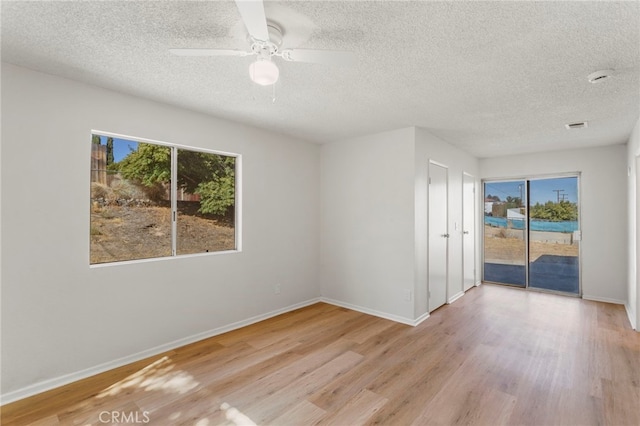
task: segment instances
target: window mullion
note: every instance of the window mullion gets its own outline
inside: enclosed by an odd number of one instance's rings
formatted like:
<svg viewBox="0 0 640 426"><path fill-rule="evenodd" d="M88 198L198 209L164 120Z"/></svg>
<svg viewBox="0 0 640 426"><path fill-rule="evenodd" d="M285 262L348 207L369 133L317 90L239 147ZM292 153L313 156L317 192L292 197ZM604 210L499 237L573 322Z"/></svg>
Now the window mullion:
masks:
<svg viewBox="0 0 640 426"><path fill-rule="evenodd" d="M171 232L172 236L171 241L172 246L171 249L172 256L177 256L177 215L178 217L177 208L177 195L178 183L177 179L178 171L178 160L177 162L178 151L176 147L171 147L171 188L170 192L171 204L171 217L172 221L171 228Z"/></svg>

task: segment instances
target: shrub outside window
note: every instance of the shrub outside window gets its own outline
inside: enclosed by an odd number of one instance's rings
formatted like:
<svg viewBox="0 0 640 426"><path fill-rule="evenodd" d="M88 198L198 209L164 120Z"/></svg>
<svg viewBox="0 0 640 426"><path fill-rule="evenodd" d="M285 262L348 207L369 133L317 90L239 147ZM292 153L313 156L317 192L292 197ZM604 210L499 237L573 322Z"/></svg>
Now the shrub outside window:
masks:
<svg viewBox="0 0 640 426"><path fill-rule="evenodd" d="M108 134L93 133L91 144L91 185L90 264L97 264L190 254L237 250L236 213L238 155L222 153L142 140L136 140Z"/></svg>

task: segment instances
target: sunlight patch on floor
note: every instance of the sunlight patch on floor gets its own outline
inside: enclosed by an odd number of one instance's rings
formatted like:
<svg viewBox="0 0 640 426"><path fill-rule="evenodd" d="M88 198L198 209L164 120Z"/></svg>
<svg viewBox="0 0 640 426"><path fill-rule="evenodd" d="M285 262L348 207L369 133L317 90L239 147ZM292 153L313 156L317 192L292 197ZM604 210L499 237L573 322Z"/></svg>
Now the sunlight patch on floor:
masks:
<svg viewBox="0 0 640 426"><path fill-rule="evenodd" d="M225 402L221 404L220 409L225 412L226 418L230 421L236 426L256 426L256 423L254 422L247 416L229 404Z"/></svg>
<svg viewBox="0 0 640 426"><path fill-rule="evenodd" d="M164 356L145 367L122 380L110 386L106 389L98 394L95 398L103 398L109 396L114 396L128 389L138 388L147 391L161 391L182 394L184 394L200 385L190 374L183 371L171 371L175 368L168 356Z"/></svg>

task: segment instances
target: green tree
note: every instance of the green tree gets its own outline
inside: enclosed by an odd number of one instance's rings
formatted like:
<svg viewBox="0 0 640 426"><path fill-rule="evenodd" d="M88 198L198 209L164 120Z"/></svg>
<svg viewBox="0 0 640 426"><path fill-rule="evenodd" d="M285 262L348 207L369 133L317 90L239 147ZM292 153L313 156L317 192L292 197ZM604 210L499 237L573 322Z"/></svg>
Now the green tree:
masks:
<svg viewBox="0 0 640 426"><path fill-rule="evenodd" d="M520 197L517 197L507 196L505 201L506 207L506 209L509 209L518 208L522 206L522 202Z"/></svg>
<svg viewBox="0 0 640 426"><path fill-rule="evenodd" d="M235 158L228 156L178 149L178 168L177 172L178 186L190 193L199 194L201 199L199 211L204 214L224 215L235 202ZM151 190L157 188L157 184L169 184L171 176L171 148L153 144L139 143L137 150L131 152L117 164L117 168L124 178L137 182Z"/></svg>
<svg viewBox="0 0 640 426"><path fill-rule="evenodd" d="M199 211L204 214L224 215L230 207L235 204L235 157L185 150L178 150L178 184L188 192L199 194L201 199Z"/></svg>
<svg viewBox="0 0 640 426"><path fill-rule="evenodd" d="M118 164L118 168L123 178L138 182L144 186L151 187L158 183L166 183L170 182L171 172L171 151L169 147L159 145L143 143L138 143L138 150L133 150L124 158Z"/></svg>
<svg viewBox="0 0 640 426"><path fill-rule="evenodd" d="M96 134L92 135L92 144L99 145L101 144L101 139L99 135L94 135Z"/></svg>
<svg viewBox="0 0 640 426"><path fill-rule="evenodd" d="M199 211L204 214L211 214L222 215L226 213L229 207L233 206L235 202L235 180L232 174L217 178L213 180L201 183L195 191L201 198Z"/></svg>
<svg viewBox="0 0 640 426"><path fill-rule="evenodd" d="M106 146L106 160L107 166L114 163L113 145L114 141L112 137L108 137L107 139Z"/></svg>
<svg viewBox="0 0 640 426"><path fill-rule="evenodd" d="M578 219L578 211L577 204L564 200L563 201L557 202L548 201L544 204L537 203L531 207L530 212L531 218L556 222L563 221L574 221Z"/></svg>

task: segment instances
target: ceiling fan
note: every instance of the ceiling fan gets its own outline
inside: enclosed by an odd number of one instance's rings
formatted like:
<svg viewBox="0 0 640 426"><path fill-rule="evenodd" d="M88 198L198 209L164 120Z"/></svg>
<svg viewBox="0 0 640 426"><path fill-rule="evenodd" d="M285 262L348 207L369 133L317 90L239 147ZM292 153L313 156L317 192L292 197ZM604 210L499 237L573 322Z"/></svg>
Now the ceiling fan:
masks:
<svg viewBox="0 0 640 426"><path fill-rule="evenodd" d="M168 50L173 54L181 56L237 56L241 57L253 55L257 55L257 60L250 65L249 71L251 80L258 84L265 86L275 84L279 76L279 69L272 60L275 55L287 61L300 62L321 63L333 65L347 65L353 63L354 57L351 52L308 49L281 49L284 31L276 24L266 19L263 0L235 0L237 6L248 32L251 46L249 51L229 49L187 48L174 48Z"/></svg>

